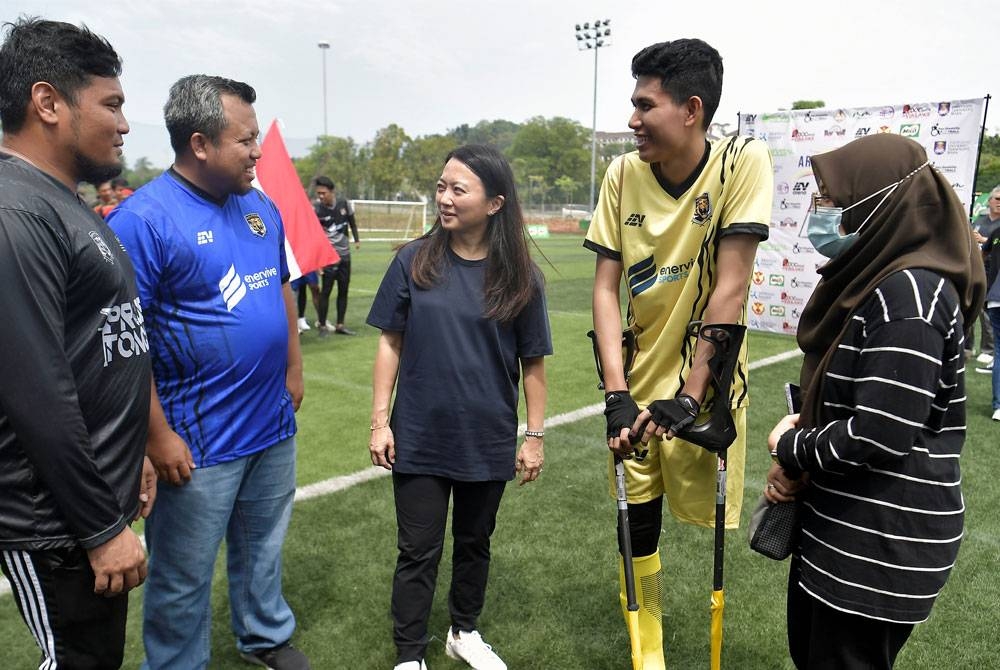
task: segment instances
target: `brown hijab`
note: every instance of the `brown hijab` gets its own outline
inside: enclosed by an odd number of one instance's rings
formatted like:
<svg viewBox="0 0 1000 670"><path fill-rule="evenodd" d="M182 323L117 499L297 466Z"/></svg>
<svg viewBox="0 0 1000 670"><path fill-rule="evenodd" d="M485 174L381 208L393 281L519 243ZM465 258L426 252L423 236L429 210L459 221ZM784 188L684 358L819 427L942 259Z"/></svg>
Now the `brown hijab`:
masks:
<svg viewBox="0 0 1000 670"><path fill-rule="evenodd" d="M799 380L804 393L800 428L818 425L822 382L828 363L848 325L850 316L885 277L907 268L928 268L951 281L957 292L965 323L972 323L984 303L986 283L981 257L972 240L970 223L952 187L932 166L926 165L904 180L879 207L885 192L843 213L842 225L846 233L855 232L870 214L874 213L850 248L817 270L822 277L805 307L799 323L797 341L805 356ZM927 161L926 152L917 142L894 134L881 134L861 138L835 150L811 158L815 179L838 207L846 207L906 177Z"/></svg>

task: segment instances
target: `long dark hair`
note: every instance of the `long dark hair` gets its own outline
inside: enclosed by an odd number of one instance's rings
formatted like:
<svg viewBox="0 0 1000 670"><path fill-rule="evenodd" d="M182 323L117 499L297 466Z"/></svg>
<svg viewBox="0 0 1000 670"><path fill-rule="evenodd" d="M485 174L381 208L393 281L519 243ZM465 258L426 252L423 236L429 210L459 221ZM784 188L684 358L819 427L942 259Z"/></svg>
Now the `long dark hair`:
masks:
<svg viewBox="0 0 1000 670"><path fill-rule="evenodd" d="M484 316L505 323L513 320L534 296L542 281L541 272L531 258L528 250L523 215L510 165L501 153L491 146L471 144L458 147L447 155L445 164L453 158L468 167L482 182L487 198L503 196L504 204L496 213L489 217L486 235L488 249L484 285ZM429 288L437 282L447 261L446 254L450 240L450 233L441 226L439 214L432 227L421 239L425 241L416 252L411 269L411 275L415 283L422 288Z"/></svg>

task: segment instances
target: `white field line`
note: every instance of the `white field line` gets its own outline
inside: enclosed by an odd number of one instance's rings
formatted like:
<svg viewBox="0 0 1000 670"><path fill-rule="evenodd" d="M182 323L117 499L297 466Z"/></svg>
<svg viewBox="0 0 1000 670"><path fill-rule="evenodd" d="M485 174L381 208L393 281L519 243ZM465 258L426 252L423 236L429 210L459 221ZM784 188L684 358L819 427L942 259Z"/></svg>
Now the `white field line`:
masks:
<svg viewBox="0 0 1000 670"><path fill-rule="evenodd" d="M390 474L388 470L375 466L350 474L336 477L296 488L294 500L298 502L323 496L352 487L358 484ZM601 414L604 409L604 403L598 403L547 418L545 422L547 428L563 425ZM801 350L795 349L750 363L749 369L753 370L794 358L801 355ZM10 588L6 580L0 577L0 597L10 592ZM517 428L520 436L527 426L523 424Z"/></svg>

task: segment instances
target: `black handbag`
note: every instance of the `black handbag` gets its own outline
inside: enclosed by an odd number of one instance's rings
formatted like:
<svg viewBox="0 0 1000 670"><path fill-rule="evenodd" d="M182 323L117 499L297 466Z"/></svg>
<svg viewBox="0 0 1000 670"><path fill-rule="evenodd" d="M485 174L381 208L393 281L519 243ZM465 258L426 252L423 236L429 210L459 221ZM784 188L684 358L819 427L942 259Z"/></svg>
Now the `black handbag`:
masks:
<svg viewBox="0 0 1000 670"><path fill-rule="evenodd" d="M750 548L766 557L776 560L783 560L788 557L794 548L797 541L801 505L799 501L772 503L762 494L752 515L748 530L748 537Z"/></svg>

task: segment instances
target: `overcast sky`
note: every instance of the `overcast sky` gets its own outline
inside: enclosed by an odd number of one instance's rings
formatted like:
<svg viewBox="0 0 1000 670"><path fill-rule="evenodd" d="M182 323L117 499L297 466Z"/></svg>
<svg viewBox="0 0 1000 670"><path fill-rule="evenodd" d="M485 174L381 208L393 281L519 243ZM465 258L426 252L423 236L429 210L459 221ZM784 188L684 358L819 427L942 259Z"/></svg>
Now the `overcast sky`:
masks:
<svg viewBox="0 0 1000 670"><path fill-rule="evenodd" d="M520 122L533 116L565 116L591 126L594 67L593 51L577 51L574 24L610 17L613 45L599 51L597 129L624 132L631 109L629 99L634 83L628 70L632 54L649 43L682 37L701 37L721 51L725 67L723 98L715 120L735 123L739 111L766 112L789 106L793 100L821 98L831 107L906 103L984 97L1000 79L994 11L986 0L783 2L761 0L738 2L601 2L589 0L506 0L502 2L424 0L150 0L143 2L81 2L77 0L1 0L0 17L7 21L25 12L80 24L108 37L124 60L125 114L137 130L126 141L125 156L155 155L149 137L169 157L161 110L170 84L183 75L201 72L245 80L258 90L257 114L263 131L275 116L282 121L285 138L307 140L323 132L322 53L316 43L327 40L328 132L367 143L378 128L397 122L412 136L443 132L460 124L500 118ZM987 132L1000 132L1000 112L992 99Z"/></svg>

